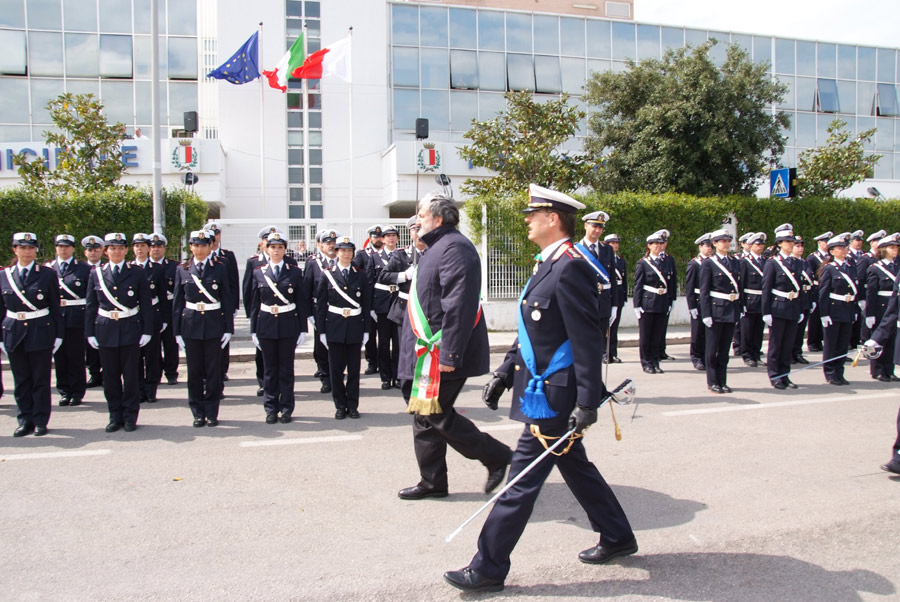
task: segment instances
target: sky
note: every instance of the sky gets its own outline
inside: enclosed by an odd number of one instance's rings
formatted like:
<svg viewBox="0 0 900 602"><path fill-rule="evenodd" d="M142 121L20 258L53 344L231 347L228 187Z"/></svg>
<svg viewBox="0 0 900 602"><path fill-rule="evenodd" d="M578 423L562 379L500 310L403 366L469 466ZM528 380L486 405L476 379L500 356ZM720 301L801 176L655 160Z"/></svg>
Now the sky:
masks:
<svg viewBox="0 0 900 602"><path fill-rule="evenodd" d="M634 17L637 22L713 29L739 33L748 33L896 48L900 47L900 0L634 0Z"/></svg>

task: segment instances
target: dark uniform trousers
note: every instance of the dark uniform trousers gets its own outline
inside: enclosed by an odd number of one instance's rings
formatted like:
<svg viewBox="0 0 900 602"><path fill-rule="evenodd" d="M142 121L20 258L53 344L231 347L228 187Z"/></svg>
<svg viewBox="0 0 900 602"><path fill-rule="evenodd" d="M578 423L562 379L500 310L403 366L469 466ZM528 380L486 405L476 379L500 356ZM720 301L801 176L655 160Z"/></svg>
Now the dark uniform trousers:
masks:
<svg viewBox="0 0 900 602"><path fill-rule="evenodd" d="M185 338L185 352L189 360L187 364L187 382L189 407L195 419L218 419L219 407L224 387L222 364L221 356L223 352L220 339L199 339ZM195 358L201 358L198 362Z"/></svg>
<svg viewBox="0 0 900 602"><path fill-rule="evenodd" d="M156 399L158 386L161 380L162 373L161 358L161 334L155 327L149 343L140 349L140 386L141 400L152 399Z"/></svg>
<svg viewBox="0 0 900 602"><path fill-rule="evenodd" d="M98 350L104 373L103 384L104 393L108 406L110 422L123 423L136 423L140 407L139 394L139 389L141 349L138 344L113 347L101 346Z"/></svg>
<svg viewBox="0 0 900 602"><path fill-rule="evenodd" d="M267 415L277 414L280 410L283 414L292 414L295 408L294 379L293 366L297 341L297 337L284 337L280 338L259 338L264 368L264 397L263 401L264 409Z"/></svg>
<svg viewBox="0 0 900 602"><path fill-rule="evenodd" d="M703 323L700 315L695 319L691 319L690 323L691 331L691 340L689 350L691 360L694 365L705 364L706 342L706 327Z"/></svg>
<svg viewBox="0 0 900 602"><path fill-rule="evenodd" d="M161 333L160 337L162 356L162 372L168 380L175 380L178 374L179 358L179 348L175 339L171 325Z"/></svg>
<svg viewBox="0 0 900 602"><path fill-rule="evenodd" d="M618 357L618 330L624 306L619 306L617 312L616 319L609 324L609 337L608 346L609 352L608 357L610 359Z"/></svg>
<svg viewBox="0 0 900 602"><path fill-rule="evenodd" d="M52 348L42 349L27 352L21 345L8 353L9 365L14 378L14 393L19 409L17 416L19 425L32 424L39 426L47 426L51 412L51 387L50 387Z"/></svg>
<svg viewBox="0 0 900 602"><path fill-rule="evenodd" d="M379 371L382 382L390 382L397 379L397 372L399 357L399 328L397 324L388 318L388 313L378 313L376 326L378 341L378 363Z"/></svg>
<svg viewBox="0 0 900 602"><path fill-rule="evenodd" d="M823 328L823 358L827 360L838 356L847 353L850 346L850 342L853 323L849 322L833 322L830 326ZM844 367L847 357L833 360L823 364L823 371L827 380L843 378L844 372Z"/></svg>
<svg viewBox="0 0 900 602"><path fill-rule="evenodd" d="M361 360L359 343L348 343L330 342L327 350L330 369L330 380L332 387L332 396L336 409L359 410L360 373ZM344 376L346 370L346 382Z"/></svg>
<svg viewBox="0 0 900 602"><path fill-rule="evenodd" d="M810 313L808 320L807 347L811 350L815 350L823 346L823 328L821 322L821 318L820 307L817 305L816 309ZM811 270L814 279L814 283L817 284L819 279L818 270L822 263L821 257L816 252L807 256L807 263ZM816 258L812 258L815 254Z"/></svg>
<svg viewBox="0 0 900 602"><path fill-rule="evenodd" d="M796 329L795 329L791 355L792 360L796 360L802 357L802 346L805 334L811 318L812 316L810 311L804 312L802 321L798 324Z"/></svg>
<svg viewBox="0 0 900 602"><path fill-rule="evenodd" d="M56 369L56 388L62 396L72 400L82 400L86 391L85 333L84 328L66 328L62 344L54 357L54 361Z"/></svg>
<svg viewBox="0 0 900 602"><path fill-rule="evenodd" d="M769 328L769 340L766 358L766 363L768 376L771 380L776 376L787 374L790 372L793 353L793 343L796 338L796 334L801 327L797 320L772 317L772 324Z"/></svg>
<svg viewBox="0 0 900 602"><path fill-rule="evenodd" d="M98 381L102 380L102 366L100 358L99 351L90 346L85 339L84 344L85 361L89 375L91 380Z"/></svg>
<svg viewBox="0 0 900 602"><path fill-rule="evenodd" d="M659 363L663 350L668 320L668 314L664 312L652 312L644 311L639 320L639 339L640 359L643 367L659 367Z"/></svg>
<svg viewBox="0 0 900 602"><path fill-rule="evenodd" d="M746 360L750 360L761 361L761 352L764 335L764 324L761 313L745 313L740 320L740 325L741 355Z"/></svg>
<svg viewBox="0 0 900 602"><path fill-rule="evenodd" d="M718 385L722 386L727 384L727 367L729 359L729 347L733 337L735 326L734 322L714 322L712 326L706 328L705 337L706 341L705 360L708 386Z"/></svg>

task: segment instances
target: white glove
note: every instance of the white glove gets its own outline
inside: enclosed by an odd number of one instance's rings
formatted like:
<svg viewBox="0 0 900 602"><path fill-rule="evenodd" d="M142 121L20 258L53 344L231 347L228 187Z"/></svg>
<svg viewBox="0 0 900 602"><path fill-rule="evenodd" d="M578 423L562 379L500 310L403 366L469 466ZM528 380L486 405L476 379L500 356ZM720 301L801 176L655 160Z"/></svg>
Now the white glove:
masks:
<svg viewBox="0 0 900 602"><path fill-rule="evenodd" d="M182 351L186 350L185 349L185 343L184 339L181 335L177 335L175 338L177 344Z"/></svg>
<svg viewBox="0 0 900 602"><path fill-rule="evenodd" d="M229 333L227 332L222 335L221 339L221 343L220 347L223 349L227 346L233 336L233 333Z"/></svg>
<svg viewBox="0 0 900 602"><path fill-rule="evenodd" d="M256 333L251 333L251 338L256 348L261 350L261 348L258 337Z"/></svg>
<svg viewBox="0 0 900 602"><path fill-rule="evenodd" d="M611 309L610 324L612 324L616 320L618 313L618 308L614 305Z"/></svg>
<svg viewBox="0 0 900 602"><path fill-rule="evenodd" d="M689 310L690 315L692 320L697 320L699 317L699 313L698 309L694 308Z"/></svg>
<svg viewBox="0 0 900 602"><path fill-rule="evenodd" d="M811 309L811 313L816 311L817 305L817 303L816 302L812 302Z"/></svg>
<svg viewBox="0 0 900 602"><path fill-rule="evenodd" d="M305 341L306 337L306 333L305 332L301 332L298 338L296 346L298 347L302 345Z"/></svg>
<svg viewBox="0 0 900 602"><path fill-rule="evenodd" d="M798 324L802 323L804 319L804 315L805 314L801 313L798 319Z"/></svg>
<svg viewBox="0 0 900 602"><path fill-rule="evenodd" d="M370 310L370 315L373 321L376 322L378 321L377 315L374 310Z"/></svg>
<svg viewBox="0 0 900 602"><path fill-rule="evenodd" d="M167 323L163 323L162 326L161 330L160 328L160 333L166 330L166 329L168 325Z"/></svg>
<svg viewBox="0 0 900 602"><path fill-rule="evenodd" d="M367 343L369 339L369 333L364 333L363 336L362 344L364 347Z"/></svg>
<svg viewBox="0 0 900 602"><path fill-rule="evenodd" d="M90 336L92 337L87 337L87 340L90 346L95 350L99 348L99 343L96 337Z"/></svg>
<svg viewBox="0 0 900 602"><path fill-rule="evenodd" d="M309 316L309 318L308 318L313 327L315 327L316 321L315 317L313 316Z"/></svg>
<svg viewBox="0 0 900 602"><path fill-rule="evenodd" d="M328 349L328 345L326 335L324 334L320 334L319 339L323 346L327 349Z"/></svg>
<svg viewBox="0 0 900 602"><path fill-rule="evenodd" d="M404 273L406 277L407 280L412 280L414 274L416 269L416 266L410 266Z"/></svg>
<svg viewBox="0 0 900 602"><path fill-rule="evenodd" d="M831 317L826 315L821 317L821 321L823 328L830 327L833 323Z"/></svg>
<svg viewBox="0 0 900 602"><path fill-rule="evenodd" d="M702 320L705 326L709 328L711 328L713 324L713 318L711 317L704 317Z"/></svg>
<svg viewBox="0 0 900 602"><path fill-rule="evenodd" d="M146 346L151 340L153 336L144 334L145 335L141 335L141 337L139 341L139 346L142 347Z"/></svg>
<svg viewBox="0 0 900 602"><path fill-rule="evenodd" d="M233 318L237 318L238 314L238 310L236 308L234 311Z"/></svg>
<svg viewBox="0 0 900 602"><path fill-rule="evenodd" d="M407 276L406 272L402 272L397 274L396 279L397 277L397 284L400 284L408 281L409 277Z"/></svg>
<svg viewBox="0 0 900 602"><path fill-rule="evenodd" d="M866 308L866 303L868 303L864 300L862 300L858 302L858 305L861 311L864 312L865 312Z"/></svg>
<svg viewBox="0 0 900 602"><path fill-rule="evenodd" d="M634 312L638 320L640 320L641 316L644 311L643 309L639 307L634 307Z"/></svg>
<svg viewBox="0 0 900 602"><path fill-rule="evenodd" d="M4 355L8 355L4 343L0 342L0 353L1 351Z"/></svg>
<svg viewBox="0 0 900 602"><path fill-rule="evenodd" d="M671 313L674 307L674 303L671 303L667 311L667 314Z"/></svg>
<svg viewBox="0 0 900 602"><path fill-rule="evenodd" d="M875 316L870 316L866 318L865 323L867 328L871 330L874 327L876 319Z"/></svg>
<svg viewBox="0 0 900 602"><path fill-rule="evenodd" d="M878 342L873 339L870 338L869 340L865 341L865 343L863 343L863 347L870 348L874 347L878 345Z"/></svg>
<svg viewBox="0 0 900 602"><path fill-rule="evenodd" d="M762 318L764 323L769 327L771 327L773 323L773 318L771 314L764 314ZM801 318L802 320L802 315Z"/></svg>
<svg viewBox="0 0 900 602"><path fill-rule="evenodd" d="M55 338L52 352L54 355L58 351L61 346L63 342L63 338Z"/></svg>

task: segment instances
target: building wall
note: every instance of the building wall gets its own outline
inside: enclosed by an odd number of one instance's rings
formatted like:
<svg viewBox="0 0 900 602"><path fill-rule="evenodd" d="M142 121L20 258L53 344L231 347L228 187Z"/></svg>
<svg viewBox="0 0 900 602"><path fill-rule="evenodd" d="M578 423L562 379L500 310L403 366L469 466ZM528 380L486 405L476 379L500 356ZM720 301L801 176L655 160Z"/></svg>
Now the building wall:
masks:
<svg viewBox="0 0 900 602"><path fill-rule="evenodd" d="M593 17L605 17L625 19L633 19L634 9L634 0L586 0L582 1L562 0L440 0L441 4L497 9L520 10L558 14L577 15Z"/></svg>

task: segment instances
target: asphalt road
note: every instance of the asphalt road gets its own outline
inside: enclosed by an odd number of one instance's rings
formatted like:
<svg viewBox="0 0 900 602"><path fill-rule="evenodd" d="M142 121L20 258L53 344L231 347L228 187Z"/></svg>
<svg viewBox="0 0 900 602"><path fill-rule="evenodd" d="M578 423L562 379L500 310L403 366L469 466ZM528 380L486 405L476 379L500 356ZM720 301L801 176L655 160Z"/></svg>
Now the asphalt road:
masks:
<svg viewBox="0 0 900 602"><path fill-rule="evenodd" d="M401 501L395 491L417 482L410 423L398 391L381 392L377 376L364 377L360 420L335 421L330 397L319 394L311 360L298 360L298 403L293 424L266 425L249 363L233 363L218 428L193 429L183 385L160 388L160 402L142 409L136 433L103 433L107 418L102 393L92 388L83 407L54 409L48 437L12 439L16 413L9 391L0 402L0 599L7 601L194 600L237 601L340 600L548 600L835 601L900 600L900 479L880 471L896 435L897 387L870 380L864 365L847 371L852 387L825 386L820 368L793 375L801 389L781 393L768 386L763 368L751 369L732 359L732 395L716 396L706 391L704 375L690 368L684 344L669 347L679 361L664 362L665 375L640 373L635 347L620 351L625 363L611 366L609 381L635 376L640 404L632 421L634 407L614 406L624 437L617 443L608 408L585 440L589 455L614 488L636 531L641 552L606 567L580 564L576 553L597 543L584 514L555 471L547 481L529 525L515 550L505 592L495 595L462 594L441 581L442 571L464 567L472 556L483 516L448 544L444 538L488 499L482 490L487 471L451 451L449 456L451 496L443 500ZM456 407L495 436L512 446L522 429L506 417L511 395L505 395L499 412L490 412L480 401L481 378L467 386Z"/></svg>

